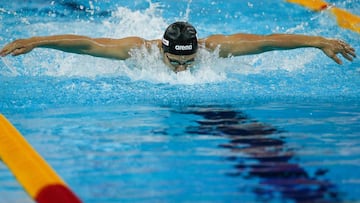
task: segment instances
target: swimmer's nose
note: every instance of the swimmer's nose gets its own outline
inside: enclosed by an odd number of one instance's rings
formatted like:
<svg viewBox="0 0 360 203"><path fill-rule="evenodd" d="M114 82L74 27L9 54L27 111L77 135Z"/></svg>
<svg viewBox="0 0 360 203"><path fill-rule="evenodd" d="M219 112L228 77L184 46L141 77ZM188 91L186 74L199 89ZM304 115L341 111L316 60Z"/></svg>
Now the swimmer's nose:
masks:
<svg viewBox="0 0 360 203"><path fill-rule="evenodd" d="M178 67L177 65L176 72L184 71L188 68L184 65L179 65Z"/></svg>

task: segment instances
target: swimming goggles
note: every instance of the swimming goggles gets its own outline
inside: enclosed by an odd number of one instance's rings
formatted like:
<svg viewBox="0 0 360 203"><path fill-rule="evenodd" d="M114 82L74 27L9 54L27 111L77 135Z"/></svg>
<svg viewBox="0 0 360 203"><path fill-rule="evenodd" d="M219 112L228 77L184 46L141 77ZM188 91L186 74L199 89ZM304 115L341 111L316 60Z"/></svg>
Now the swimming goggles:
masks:
<svg viewBox="0 0 360 203"><path fill-rule="evenodd" d="M195 60L195 58L190 59L185 61L180 61L175 59L171 59L167 54L166 56L172 66L176 67L181 65L185 66L189 66L193 64Z"/></svg>

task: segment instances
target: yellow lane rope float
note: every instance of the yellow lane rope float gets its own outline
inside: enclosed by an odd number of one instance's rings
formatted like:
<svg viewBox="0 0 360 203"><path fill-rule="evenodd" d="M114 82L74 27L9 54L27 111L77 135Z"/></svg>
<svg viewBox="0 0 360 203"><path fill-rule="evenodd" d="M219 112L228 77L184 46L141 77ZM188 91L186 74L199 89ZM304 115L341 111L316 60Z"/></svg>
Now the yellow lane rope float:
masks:
<svg viewBox="0 0 360 203"><path fill-rule="evenodd" d="M298 4L307 8L314 11L318 11L329 10L336 18L338 25L343 28L351 30L360 34L360 17L351 13L347 11L328 4L327 2L320 0L287 0L287 2L294 3Z"/></svg>
<svg viewBox="0 0 360 203"><path fill-rule="evenodd" d="M58 203L62 202L71 203L81 203L80 199L71 191L65 183L48 164L32 147L10 122L0 113L0 157L4 163L8 166L11 171L27 192L37 203Z"/></svg>

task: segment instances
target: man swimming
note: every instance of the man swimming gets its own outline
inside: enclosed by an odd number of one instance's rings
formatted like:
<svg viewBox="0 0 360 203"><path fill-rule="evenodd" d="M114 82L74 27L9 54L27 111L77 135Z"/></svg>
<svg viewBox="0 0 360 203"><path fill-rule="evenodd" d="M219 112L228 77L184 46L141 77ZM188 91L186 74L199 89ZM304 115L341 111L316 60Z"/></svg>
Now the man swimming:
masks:
<svg viewBox="0 0 360 203"><path fill-rule="evenodd" d="M274 50L285 50L308 47L318 48L337 63L342 65L342 60L336 55L340 54L346 59L351 61L356 57L355 50L348 44L340 40L314 36L291 34L277 34L265 35L245 34L241 33L229 35L212 35L206 38L201 39L197 39L197 31L192 25L186 22L176 22L168 26L164 34L162 39L148 40L138 37L128 37L119 39L103 38L91 38L86 36L74 35L65 35L43 36L33 37L25 39L18 39L4 46L0 53L1 57L10 54L14 56L28 53L35 48L49 48L71 53L91 55L92 56L123 60L127 59L131 57L131 50L145 47L150 50L153 45L159 48L164 62L175 72L183 71L189 68L195 60L197 52L199 48L211 51L219 50L219 57L226 57L256 54Z"/></svg>

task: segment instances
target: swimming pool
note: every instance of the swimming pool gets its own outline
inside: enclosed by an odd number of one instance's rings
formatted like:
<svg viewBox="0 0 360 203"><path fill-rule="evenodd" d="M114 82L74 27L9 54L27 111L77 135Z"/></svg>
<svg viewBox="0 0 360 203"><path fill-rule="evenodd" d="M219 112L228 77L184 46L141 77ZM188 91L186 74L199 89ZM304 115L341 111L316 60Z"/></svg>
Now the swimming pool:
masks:
<svg viewBox="0 0 360 203"><path fill-rule="evenodd" d="M303 201L336 202L359 201L360 165L360 61L346 62L340 67L316 49L301 49L282 52L278 51L255 55L218 60L214 55L205 53L201 65L191 72L171 73L152 55L146 57L141 53L135 53L135 58L123 62L62 53L52 50L38 49L24 56L2 58L0 65L0 110L17 128L84 202L299 202ZM0 4L0 46L14 39L38 35L71 33L99 37L121 37L136 35L149 39L160 38L167 25L176 20L189 20L198 30L199 38L210 34L244 32L267 34L275 32L300 33L340 38L350 43L359 52L359 34L340 28L328 12L316 13L281 0L265 1L141 1L45 1L35 0L23 5L20 0ZM3 202L33 202L2 161L0 167L0 195ZM360 5L358 0L328 1L359 16Z"/></svg>

